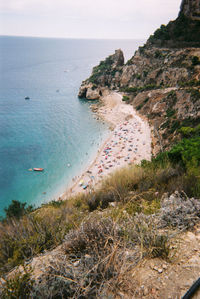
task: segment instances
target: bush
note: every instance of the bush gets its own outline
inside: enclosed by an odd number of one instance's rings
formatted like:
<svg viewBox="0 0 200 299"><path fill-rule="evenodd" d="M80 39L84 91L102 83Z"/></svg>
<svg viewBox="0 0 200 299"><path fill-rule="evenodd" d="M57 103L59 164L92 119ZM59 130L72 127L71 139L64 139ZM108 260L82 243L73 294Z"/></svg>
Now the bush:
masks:
<svg viewBox="0 0 200 299"><path fill-rule="evenodd" d="M7 271L35 255L50 249L61 243L65 235L70 229L79 224L86 213L85 209L83 215L81 212L81 208L70 207L70 200L67 203L68 208L64 202L60 207L51 204L51 203L27 215L25 215L19 219L15 218L10 218L0 223L0 274Z"/></svg>
<svg viewBox="0 0 200 299"><path fill-rule="evenodd" d="M167 109L166 113L166 117L170 118L171 117L175 114L176 111L172 109Z"/></svg>
<svg viewBox="0 0 200 299"><path fill-rule="evenodd" d="M194 65L195 66L200 64L200 61L198 57L197 56L193 56L192 59L192 65Z"/></svg>
<svg viewBox="0 0 200 299"><path fill-rule="evenodd" d="M188 127L181 127L179 130L179 131L182 135L184 137L191 137L194 133L195 132L194 128Z"/></svg>
<svg viewBox="0 0 200 299"><path fill-rule="evenodd" d="M29 206L26 208L25 209L26 203L22 203L18 201L14 200L12 200L12 202L7 209L6 207L5 210L7 219L8 218L15 217L19 219L21 216L27 214L25 213L30 213L33 209L33 207L31 206Z"/></svg>
<svg viewBox="0 0 200 299"><path fill-rule="evenodd" d="M170 150L168 154L170 161L172 161L174 163L181 163L187 169L188 169L193 166L198 168L200 164L200 137L196 137L196 138L187 139L183 139L181 142L176 145Z"/></svg>
<svg viewBox="0 0 200 299"><path fill-rule="evenodd" d="M1 296L2 299L13 299L17 298L22 299L29 299L30 297L31 292L33 288L33 281L31 278L31 272L24 269L24 273L19 273L21 272L16 273L14 277L6 280L6 282L3 288L3 290Z"/></svg>
<svg viewBox="0 0 200 299"><path fill-rule="evenodd" d="M143 104L141 104L137 106L136 109L137 111L141 110L141 109L143 106Z"/></svg>
<svg viewBox="0 0 200 299"><path fill-rule="evenodd" d="M130 100L130 98L128 96L124 95L122 99L122 101L126 101L125 102Z"/></svg>
<svg viewBox="0 0 200 299"><path fill-rule="evenodd" d="M144 101L144 103L147 103L149 101L149 97L147 97Z"/></svg>

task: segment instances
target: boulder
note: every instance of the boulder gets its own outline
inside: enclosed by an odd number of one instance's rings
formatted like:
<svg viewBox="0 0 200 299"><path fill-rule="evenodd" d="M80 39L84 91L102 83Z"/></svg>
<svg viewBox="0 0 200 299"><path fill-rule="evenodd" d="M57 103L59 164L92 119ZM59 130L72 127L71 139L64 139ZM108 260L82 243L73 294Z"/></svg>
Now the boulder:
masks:
<svg viewBox="0 0 200 299"><path fill-rule="evenodd" d="M100 98L100 94L98 89L96 89L88 88L86 94L86 98L89 100L95 100Z"/></svg>

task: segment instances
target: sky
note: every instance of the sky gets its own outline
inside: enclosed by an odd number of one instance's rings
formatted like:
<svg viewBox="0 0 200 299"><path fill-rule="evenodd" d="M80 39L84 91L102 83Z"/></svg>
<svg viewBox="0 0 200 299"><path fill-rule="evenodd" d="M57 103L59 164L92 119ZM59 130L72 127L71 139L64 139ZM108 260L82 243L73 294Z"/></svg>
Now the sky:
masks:
<svg viewBox="0 0 200 299"><path fill-rule="evenodd" d="M47 37L82 38L142 39L146 38L156 30L162 24L167 24L170 20L174 20L178 14L181 0L2 0L0 3L0 35L34 36Z"/></svg>

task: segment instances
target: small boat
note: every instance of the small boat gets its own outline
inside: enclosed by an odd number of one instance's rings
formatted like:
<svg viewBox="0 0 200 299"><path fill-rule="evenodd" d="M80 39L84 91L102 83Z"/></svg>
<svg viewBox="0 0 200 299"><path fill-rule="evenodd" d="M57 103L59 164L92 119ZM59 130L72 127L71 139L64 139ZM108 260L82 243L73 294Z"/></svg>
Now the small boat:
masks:
<svg viewBox="0 0 200 299"><path fill-rule="evenodd" d="M45 168L33 168L34 171L40 171L40 172L45 170L43 169Z"/></svg>
<svg viewBox="0 0 200 299"><path fill-rule="evenodd" d="M26 96L25 99L26 100L30 100L30 97Z"/></svg>

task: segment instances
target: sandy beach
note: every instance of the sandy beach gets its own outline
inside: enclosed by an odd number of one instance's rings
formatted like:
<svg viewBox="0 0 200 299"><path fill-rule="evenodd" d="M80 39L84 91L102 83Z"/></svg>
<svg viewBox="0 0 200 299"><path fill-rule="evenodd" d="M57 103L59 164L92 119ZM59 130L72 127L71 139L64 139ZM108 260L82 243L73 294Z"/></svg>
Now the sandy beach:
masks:
<svg viewBox="0 0 200 299"><path fill-rule="evenodd" d="M112 128L110 135L107 139L101 146L96 157L92 163L84 173L74 179L73 185L63 194L59 197L60 201L68 198L80 192L90 192L97 186L100 181L116 169L132 163L138 164L142 159L151 160L151 130L147 121L138 116L136 112L131 105L124 103L120 94L115 92L112 92L102 97L101 102L102 103L96 112L99 118L111 124Z"/></svg>

